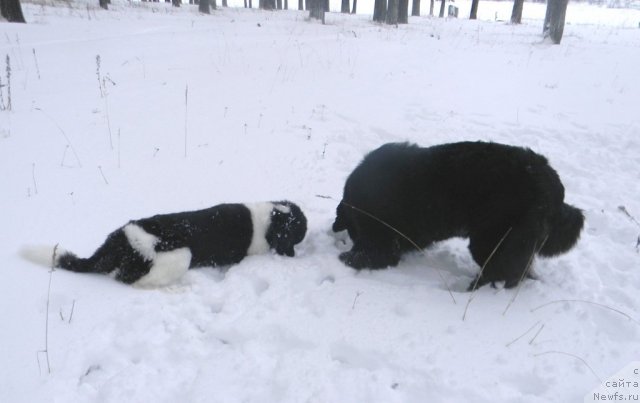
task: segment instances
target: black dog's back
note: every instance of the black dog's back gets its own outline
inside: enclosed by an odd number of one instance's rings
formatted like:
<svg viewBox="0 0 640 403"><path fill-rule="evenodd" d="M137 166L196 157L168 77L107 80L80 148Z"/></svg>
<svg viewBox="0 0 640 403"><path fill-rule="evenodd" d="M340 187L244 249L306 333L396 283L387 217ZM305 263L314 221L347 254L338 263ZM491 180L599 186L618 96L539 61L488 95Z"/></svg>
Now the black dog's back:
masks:
<svg viewBox="0 0 640 403"><path fill-rule="evenodd" d="M474 142L462 142L423 148L405 143L386 144L368 154L346 181L342 203L338 207L334 230L347 229L354 243L354 249L341 255L342 261L356 268L393 266L397 263L402 252L415 248L415 244L422 248L433 242L456 236L470 237L470 250L478 265L485 266L482 281L507 280L508 287L517 284L533 253L547 255L556 254L569 249L577 240L583 221L580 211L564 204L564 188L557 174L548 164L545 158L528 149L492 143ZM502 238L508 232L499 253L488 259Z"/></svg>
<svg viewBox="0 0 640 403"><path fill-rule="evenodd" d="M468 235L470 228L490 224L497 225L495 210L500 210L500 219L507 223L522 215L532 204L554 206L564 198L564 190L556 174L548 165L545 158L525 149L497 144L463 142L423 148L407 143L392 143L384 145L368 154L347 180L343 199L346 203L374 213L379 218L394 225L422 247L430 243L459 235ZM541 191L545 184L553 184L553 191ZM342 207L347 217L360 215ZM338 214L338 220L349 220L342 214Z"/></svg>

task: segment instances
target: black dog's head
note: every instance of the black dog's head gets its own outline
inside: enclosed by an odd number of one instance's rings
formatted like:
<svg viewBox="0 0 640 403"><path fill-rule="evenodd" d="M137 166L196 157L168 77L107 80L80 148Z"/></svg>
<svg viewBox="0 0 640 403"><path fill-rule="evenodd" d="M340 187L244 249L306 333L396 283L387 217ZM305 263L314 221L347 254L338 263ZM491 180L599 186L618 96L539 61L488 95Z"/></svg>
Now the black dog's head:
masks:
<svg viewBox="0 0 640 403"><path fill-rule="evenodd" d="M274 207L271 212L271 222L266 234L266 239L270 247L275 250L278 254L292 257L295 255L294 246L299 243L304 239L307 228L307 220L300 208L294 203L287 201L272 202Z"/></svg>

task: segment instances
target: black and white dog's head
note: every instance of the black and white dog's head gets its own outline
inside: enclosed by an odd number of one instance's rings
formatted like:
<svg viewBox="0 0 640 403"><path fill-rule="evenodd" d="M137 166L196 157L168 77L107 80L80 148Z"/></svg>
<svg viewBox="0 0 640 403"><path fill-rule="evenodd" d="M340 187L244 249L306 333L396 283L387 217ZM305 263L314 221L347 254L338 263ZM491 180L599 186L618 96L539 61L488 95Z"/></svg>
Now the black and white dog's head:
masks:
<svg viewBox="0 0 640 403"><path fill-rule="evenodd" d="M279 201L271 203L273 207L270 214L270 222L265 235L266 240L270 248L275 250L277 254L293 257L295 254L293 246L299 243L304 239L307 229L307 221L305 216L299 207L294 203L287 201Z"/></svg>

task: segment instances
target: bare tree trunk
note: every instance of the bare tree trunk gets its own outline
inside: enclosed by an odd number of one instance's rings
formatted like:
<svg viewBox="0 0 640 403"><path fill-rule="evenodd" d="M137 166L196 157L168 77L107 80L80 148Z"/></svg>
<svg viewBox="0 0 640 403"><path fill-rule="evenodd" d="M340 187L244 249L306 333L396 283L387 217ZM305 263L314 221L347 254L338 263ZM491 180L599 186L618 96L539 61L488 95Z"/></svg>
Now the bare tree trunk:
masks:
<svg viewBox="0 0 640 403"><path fill-rule="evenodd" d="M298 0L298 10L304 10L304 0Z"/></svg>
<svg viewBox="0 0 640 403"><path fill-rule="evenodd" d="M308 6L310 10L309 17L315 19L321 20L324 25L325 19L325 0L308 0Z"/></svg>
<svg viewBox="0 0 640 403"><path fill-rule="evenodd" d="M0 0L0 14L9 22L26 23L21 7L20 0Z"/></svg>
<svg viewBox="0 0 640 403"><path fill-rule="evenodd" d="M222 6L224 7L228 7L228 1L226 0L222 0Z"/></svg>
<svg viewBox="0 0 640 403"><path fill-rule="evenodd" d="M442 18L444 17L445 13L445 0L441 0L441 5L439 13L439 17Z"/></svg>
<svg viewBox="0 0 640 403"><path fill-rule="evenodd" d="M399 0L398 5L398 23L401 24L407 24L408 22L408 0Z"/></svg>
<svg viewBox="0 0 640 403"><path fill-rule="evenodd" d="M430 11L429 15L432 16L434 16L434 10L435 4L435 0L430 0Z"/></svg>
<svg viewBox="0 0 640 403"><path fill-rule="evenodd" d="M349 13L349 0L342 0L341 5L341 13Z"/></svg>
<svg viewBox="0 0 640 403"><path fill-rule="evenodd" d="M547 0L547 5L546 9L545 18L543 25L543 33L544 35L547 31L548 24L551 16L551 12L553 7L550 4L550 0Z"/></svg>
<svg viewBox="0 0 640 403"><path fill-rule="evenodd" d="M275 9L276 5L276 0L260 0L259 3L259 8L266 10L271 10Z"/></svg>
<svg viewBox="0 0 640 403"><path fill-rule="evenodd" d="M566 12L569 0L547 0L547 7L543 29L543 34L544 38L550 37L554 44L560 44L563 34L565 22Z"/></svg>
<svg viewBox="0 0 640 403"><path fill-rule="evenodd" d="M172 0L172 6L176 7L180 7L181 3L181 0Z"/></svg>
<svg viewBox="0 0 640 403"><path fill-rule="evenodd" d="M399 0L388 0L388 5L386 17L386 23L390 25L397 25L398 23Z"/></svg>
<svg viewBox="0 0 640 403"><path fill-rule="evenodd" d="M511 19L511 23L514 24L519 24L521 23L523 8L524 0L515 0L514 3L512 11Z"/></svg>
<svg viewBox="0 0 640 403"><path fill-rule="evenodd" d="M283 6L283 4L282 0L276 0L276 7L278 10L282 10Z"/></svg>
<svg viewBox="0 0 640 403"><path fill-rule="evenodd" d="M386 20L387 8L387 0L375 0L374 7L374 9L373 20L377 22L383 22Z"/></svg>
<svg viewBox="0 0 640 403"><path fill-rule="evenodd" d="M100 7L106 10L108 10L108 1L106 0L99 0L99 3ZM5 0L0 0L0 1L4 1Z"/></svg>
<svg viewBox="0 0 640 403"><path fill-rule="evenodd" d="M475 20L473 19L477 19L477 15L479 0L472 0L471 10L470 15L470 19Z"/></svg>
<svg viewBox="0 0 640 403"><path fill-rule="evenodd" d="M412 16L420 16L420 0L413 0L412 7Z"/></svg>
<svg viewBox="0 0 640 403"><path fill-rule="evenodd" d="M352 14L356 14L357 8L357 0L353 0L353 7L351 12Z"/></svg>
<svg viewBox="0 0 640 403"><path fill-rule="evenodd" d="M206 14L210 14L210 5L209 0L200 0L199 3L199 12L202 13Z"/></svg>

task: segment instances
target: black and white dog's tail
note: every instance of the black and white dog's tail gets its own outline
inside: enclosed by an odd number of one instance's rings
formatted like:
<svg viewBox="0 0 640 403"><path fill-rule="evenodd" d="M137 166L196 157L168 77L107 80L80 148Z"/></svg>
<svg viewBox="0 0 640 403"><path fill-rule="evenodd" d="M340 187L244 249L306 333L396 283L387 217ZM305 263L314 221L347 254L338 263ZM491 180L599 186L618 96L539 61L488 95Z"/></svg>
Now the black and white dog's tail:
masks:
<svg viewBox="0 0 640 403"><path fill-rule="evenodd" d="M57 267L71 271L82 273L98 273L102 272L99 270L100 266L95 264L92 258L79 258L74 254L65 250L58 258Z"/></svg>
<svg viewBox="0 0 640 403"><path fill-rule="evenodd" d="M108 264L102 259L98 259L98 252L89 258L80 258L71 252L58 247L42 246L23 247L20 251L20 255L25 259L33 263L50 268L59 268L75 272L84 273L109 273L116 267Z"/></svg>
<svg viewBox="0 0 640 403"><path fill-rule="evenodd" d="M90 272L92 270L86 259L81 259L75 256L74 254L56 246L31 246L23 247L20 251L20 255L26 260L38 265L53 268L62 268L77 272Z"/></svg>
<svg viewBox="0 0 640 403"><path fill-rule="evenodd" d="M558 213L551 218L550 225L549 234L543 246L538 253L542 256L549 257L555 256L564 253L573 247L578 240L584 223L584 216L581 210L565 203L564 202Z"/></svg>

